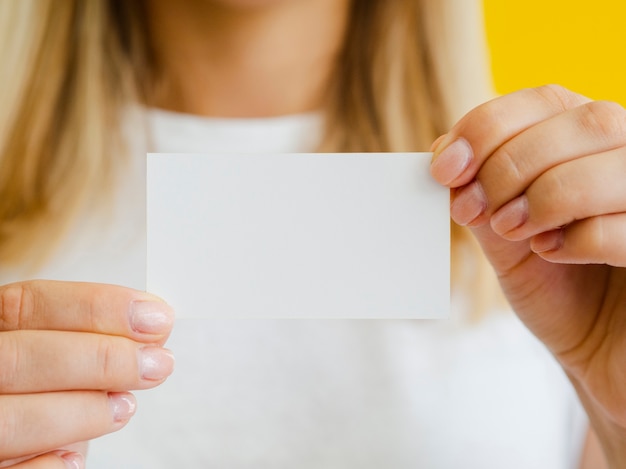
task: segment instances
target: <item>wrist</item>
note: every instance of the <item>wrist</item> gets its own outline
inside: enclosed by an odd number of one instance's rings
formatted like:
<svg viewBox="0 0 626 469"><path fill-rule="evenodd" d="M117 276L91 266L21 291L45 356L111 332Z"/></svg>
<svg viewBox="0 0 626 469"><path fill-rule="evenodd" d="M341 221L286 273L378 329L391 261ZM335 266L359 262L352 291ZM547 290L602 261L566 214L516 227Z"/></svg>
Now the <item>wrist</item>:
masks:
<svg viewBox="0 0 626 469"><path fill-rule="evenodd" d="M622 469L626 467L626 429L621 428L617 428L610 422L598 422L597 419L590 416L590 422L596 434L603 451L608 469Z"/></svg>
<svg viewBox="0 0 626 469"><path fill-rule="evenodd" d="M570 380L573 384L575 389L588 416L590 424L602 449L607 465L606 467L610 469L621 469L626 468L626 427L620 424L624 419L617 415L613 415L609 413L601 406L596 403L592 396L585 392L584 387L576 380L569 375Z"/></svg>

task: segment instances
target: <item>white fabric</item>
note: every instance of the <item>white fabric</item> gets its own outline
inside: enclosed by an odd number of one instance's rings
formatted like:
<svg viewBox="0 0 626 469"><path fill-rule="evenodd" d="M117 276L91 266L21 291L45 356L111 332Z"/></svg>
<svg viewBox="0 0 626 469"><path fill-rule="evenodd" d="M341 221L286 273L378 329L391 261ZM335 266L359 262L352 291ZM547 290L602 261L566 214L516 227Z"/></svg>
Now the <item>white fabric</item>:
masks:
<svg viewBox="0 0 626 469"><path fill-rule="evenodd" d="M90 469L133 468L354 468L575 469L587 423L571 387L555 361L510 312L498 312L476 325L465 324L458 315L447 321L317 320L179 320L168 345L177 355L177 369L172 377L158 389L138 393L138 413L124 430L91 443ZM144 146L142 124L127 129L135 143L133 159L122 172L113 212L87 211L55 258L38 273L36 277L108 282L143 288L145 272L145 151L178 152L291 152L312 150L320 134L320 117L313 115L253 120L207 119L154 110L145 113L152 144ZM0 271L0 282L15 280L24 274Z"/></svg>

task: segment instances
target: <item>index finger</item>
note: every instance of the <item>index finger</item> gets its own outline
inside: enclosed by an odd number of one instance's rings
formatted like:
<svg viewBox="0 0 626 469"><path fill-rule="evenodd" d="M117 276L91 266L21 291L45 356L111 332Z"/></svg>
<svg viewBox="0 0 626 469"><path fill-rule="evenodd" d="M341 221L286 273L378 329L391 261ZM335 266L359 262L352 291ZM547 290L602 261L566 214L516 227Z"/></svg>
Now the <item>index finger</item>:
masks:
<svg viewBox="0 0 626 469"><path fill-rule="evenodd" d="M460 187L472 181L487 158L499 147L528 128L568 110L589 102L589 99L556 85L550 85L542 87L518 91L482 104L463 117L437 144L434 153L431 174L439 183L453 188Z"/></svg>
<svg viewBox="0 0 626 469"><path fill-rule="evenodd" d="M90 283L35 280L0 286L0 331L23 330L48 330L90 332L123 336L142 342L158 343L164 341L170 333L174 320L174 311L162 299L148 293L120 286Z"/></svg>

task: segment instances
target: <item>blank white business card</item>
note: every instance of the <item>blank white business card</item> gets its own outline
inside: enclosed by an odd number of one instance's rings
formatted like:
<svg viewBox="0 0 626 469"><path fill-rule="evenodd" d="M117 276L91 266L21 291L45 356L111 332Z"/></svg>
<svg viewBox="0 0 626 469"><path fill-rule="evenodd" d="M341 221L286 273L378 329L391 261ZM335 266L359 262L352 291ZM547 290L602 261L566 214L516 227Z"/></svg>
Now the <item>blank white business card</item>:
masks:
<svg viewBox="0 0 626 469"><path fill-rule="evenodd" d="M148 154L147 170L147 289L165 299L176 309L178 317L241 318L443 318L449 313L449 191L434 182L429 175L430 153L350 153L346 154Z"/></svg>

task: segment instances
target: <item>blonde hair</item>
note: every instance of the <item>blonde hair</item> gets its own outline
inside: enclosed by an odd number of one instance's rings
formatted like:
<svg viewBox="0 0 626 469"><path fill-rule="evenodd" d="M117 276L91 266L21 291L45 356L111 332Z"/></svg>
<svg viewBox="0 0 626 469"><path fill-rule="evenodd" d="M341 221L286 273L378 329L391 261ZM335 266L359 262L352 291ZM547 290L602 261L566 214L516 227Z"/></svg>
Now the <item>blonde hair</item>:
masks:
<svg viewBox="0 0 626 469"><path fill-rule="evenodd" d="M41 259L60 237L80 206L92 196L111 185L114 163L110 156L120 142L115 130L118 124L118 111L131 93L131 72L119 36L110 33L114 24L104 1L26 0L0 1L0 58L4 71L0 78L0 260L1 265Z"/></svg>
<svg viewBox="0 0 626 469"><path fill-rule="evenodd" d="M5 69L0 79L0 265L42 259L64 232L83 203L112 190L121 147L120 114L122 106L138 99L149 105L153 67L146 23L141 1L107 0L3 0L0 4L0 61ZM414 151L425 150L435 138L446 131L456 118L475 104L491 96L482 36L480 0L355 0L343 51L330 84L326 110L327 128L321 151ZM456 227L453 233L456 260L468 244L466 235Z"/></svg>

